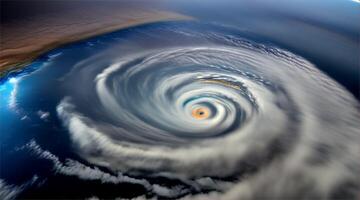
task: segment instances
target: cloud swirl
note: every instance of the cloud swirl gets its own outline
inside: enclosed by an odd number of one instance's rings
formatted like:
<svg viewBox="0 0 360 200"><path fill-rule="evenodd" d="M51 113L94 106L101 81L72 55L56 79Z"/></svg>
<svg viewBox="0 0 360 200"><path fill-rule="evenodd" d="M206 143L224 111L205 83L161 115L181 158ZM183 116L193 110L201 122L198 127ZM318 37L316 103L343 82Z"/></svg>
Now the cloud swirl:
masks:
<svg viewBox="0 0 360 200"><path fill-rule="evenodd" d="M207 38L199 42L186 42L180 45L164 44L164 38L147 36L154 40L151 44L135 46L130 51L124 47L105 52L80 62L64 78L68 94L57 106L57 112L64 125L68 129L75 148L82 157L93 164L131 175L148 174L162 174L184 180L192 180L206 178L219 181L228 180L226 187L219 184L214 193L184 196L184 198L200 198L204 195L208 198L220 199L295 198L332 198L358 195L360 160L355 158L360 155L359 138L360 125L356 122L359 118L358 102L342 87L318 70L308 61L285 50L252 42L233 35L223 35L218 32L210 34L199 31L177 30L180 40L202 38ZM151 45L161 41L161 45ZM200 186L200 193L204 189Z"/></svg>

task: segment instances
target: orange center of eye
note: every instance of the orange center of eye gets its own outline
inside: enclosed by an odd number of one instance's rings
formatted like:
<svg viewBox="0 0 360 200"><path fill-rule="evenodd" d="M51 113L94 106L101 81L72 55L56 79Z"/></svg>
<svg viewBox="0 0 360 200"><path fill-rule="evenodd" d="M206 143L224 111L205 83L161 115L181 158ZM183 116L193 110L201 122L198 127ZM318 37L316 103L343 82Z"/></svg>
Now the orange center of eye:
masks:
<svg viewBox="0 0 360 200"><path fill-rule="evenodd" d="M208 118L210 114L210 110L208 108L200 107L202 108L197 108L192 110L192 115L194 118L199 120Z"/></svg>

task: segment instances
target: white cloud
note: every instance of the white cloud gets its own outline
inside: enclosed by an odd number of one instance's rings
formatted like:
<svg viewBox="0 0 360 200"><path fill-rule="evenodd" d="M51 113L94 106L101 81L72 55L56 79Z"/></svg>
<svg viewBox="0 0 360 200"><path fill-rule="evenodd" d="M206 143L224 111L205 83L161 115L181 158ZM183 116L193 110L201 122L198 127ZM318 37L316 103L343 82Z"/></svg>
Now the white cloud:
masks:
<svg viewBox="0 0 360 200"><path fill-rule="evenodd" d="M19 186L10 185L5 182L4 180L0 179L0 199L3 200L9 200L16 199L17 196L24 190L35 183L38 179L38 177L39 176L35 175L28 181L27 181Z"/></svg>
<svg viewBox="0 0 360 200"><path fill-rule="evenodd" d="M10 94L9 98L9 102L8 106L12 109L16 111L17 111L17 102L16 98L18 90L18 80L16 78L12 78L8 81L13 84L13 88Z"/></svg>
<svg viewBox="0 0 360 200"><path fill-rule="evenodd" d="M23 189L19 187L11 185L6 184L6 182L0 179L0 199L7 200L15 199L16 197Z"/></svg>
<svg viewBox="0 0 360 200"><path fill-rule="evenodd" d="M40 110L36 112L38 113L36 114L40 117L39 118L45 121L47 121L50 116L50 113L45 111Z"/></svg>
<svg viewBox="0 0 360 200"><path fill-rule="evenodd" d="M28 120L29 118L27 115L23 115L25 116L21 117L22 122L24 120Z"/></svg>
<svg viewBox="0 0 360 200"><path fill-rule="evenodd" d="M61 174L69 176L75 176L83 180L98 180L104 183L110 183L114 184L125 183L137 184L142 185L145 189L154 193L160 196L171 198L184 194L188 192L186 189L181 186L174 186L170 188L165 186L161 186L157 184L150 184L147 180L143 179L134 178L126 176L121 173L117 173L117 175L110 174L101 170L96 167L90 167L83 164L77 161L70 159L66 159L64 163L56 156L50 152L42 149L33 139L29 143L22 147L17 149L18 150L28 149L41 158L49 160L53 163L53 167L55 172Z"/></svg>
<svg viewBox="0 0 360 200"><path fill-rule="evenodd" d="M154 184L153 187L153 192L160 196L166 197L169 198L175 198L183 194L189 193L188 192L188 190L183 188L182 186L177 186L169 188L170 187L163 186L156 184Z"/></svg>

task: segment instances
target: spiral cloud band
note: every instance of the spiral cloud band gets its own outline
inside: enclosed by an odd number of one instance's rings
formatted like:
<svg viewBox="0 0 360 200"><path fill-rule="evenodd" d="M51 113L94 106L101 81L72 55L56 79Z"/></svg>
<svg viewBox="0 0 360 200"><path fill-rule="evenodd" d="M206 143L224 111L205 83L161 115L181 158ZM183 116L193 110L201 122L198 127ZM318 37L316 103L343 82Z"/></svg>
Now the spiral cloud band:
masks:
<svg viewBox="0 0 360 200"><path fill-rule="evenodd" d="M88 162L131 176L157 176L170 177L184 181L183 187L192 187L185 182L205 178L223 183L210 190L200 184L194 193L178 195L184 198L244 199L261 198L334 198L338 195L356 197L360 178L360 161L355 159L360 154L359 139L359 111L357 101L343 88L318 70L308 61L287 51L249 41L235 35L213 31L200 31L179 27L173 27L157 32L175 32L176 41L150 33L140 42L131 42L131 38L125 44L80 62L64 78L67 95L57 106L58 115L69 132L75 149Z"/></svg>

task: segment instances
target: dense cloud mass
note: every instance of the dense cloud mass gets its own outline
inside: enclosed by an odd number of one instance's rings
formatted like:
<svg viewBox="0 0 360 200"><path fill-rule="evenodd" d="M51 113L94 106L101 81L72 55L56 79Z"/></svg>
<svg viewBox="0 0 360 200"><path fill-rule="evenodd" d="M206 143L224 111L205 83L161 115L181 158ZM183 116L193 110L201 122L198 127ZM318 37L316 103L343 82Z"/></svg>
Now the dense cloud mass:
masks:
<svg viewBox="0 0 360 200"><path fill-rule="evenodd" d="M178 26L162 26L147 33L133 32L137 41L130 39L124 44L79 62L63 79L67 94L57 106L57 114L68 131L76 152L88 162L108 169L114 172L127 174L127 179L132 180L130 176L145 176L138 184L143 184L160 197L192 199L309 199L354 198L359 195L360 163L359 130L359 106L356 100L343 88L318 70L308 61L287 51L244 39L236 34L213 30L200 30ZM151 185L145 180L148 175L181 180L183 184L170 188L163 184ZM170 31L173 37L168 38L160 36Z"/></svg>

